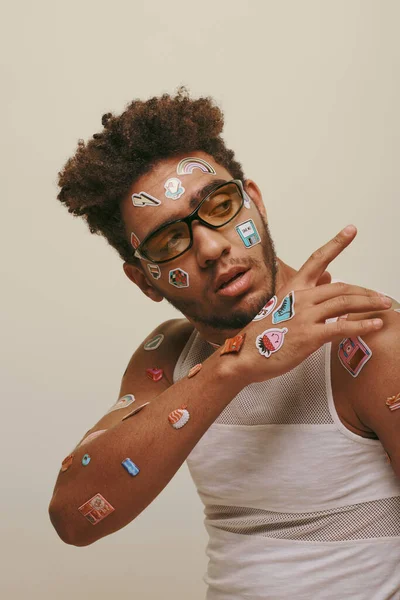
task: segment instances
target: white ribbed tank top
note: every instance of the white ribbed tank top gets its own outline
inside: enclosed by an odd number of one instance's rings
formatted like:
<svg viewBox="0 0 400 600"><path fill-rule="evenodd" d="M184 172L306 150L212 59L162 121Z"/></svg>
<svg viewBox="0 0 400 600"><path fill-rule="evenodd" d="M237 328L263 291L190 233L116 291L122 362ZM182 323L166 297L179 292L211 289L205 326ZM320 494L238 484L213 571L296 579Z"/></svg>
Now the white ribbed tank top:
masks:
<svg viewBox="0 0 400 600"><path fill-rule="evenodd" d="M330 344L326 344L285 375L246 387L231 401L193 449L187 460L190 472L205 507L205 523L209 536L207 551L209 562L204 580L208 586L207 600L254 600L258 599L287 600L377 600L400 599L400 484L387 460L380 441L363 438L349 431L340 421L333 402L330 372ZM215 350L194 331L179 358L174 371L174 382L187 375L190 368L205 359Z"/></svg>

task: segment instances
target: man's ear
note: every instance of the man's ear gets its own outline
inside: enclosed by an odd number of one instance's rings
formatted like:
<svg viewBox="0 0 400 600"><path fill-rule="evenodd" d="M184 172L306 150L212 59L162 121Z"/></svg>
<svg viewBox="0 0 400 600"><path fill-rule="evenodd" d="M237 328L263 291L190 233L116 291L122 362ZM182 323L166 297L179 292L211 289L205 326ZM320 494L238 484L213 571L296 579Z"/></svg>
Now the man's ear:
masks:
<svg viewBox="0 0 400 600"><path fill-rule="evenodd" d="M156 290L146 277L143 271L140 267L124 262L123 265L123 269L127 277L141 289L143 293L151 299L156 302L161 302L164 297L158 290Z"/></svg>
<svg viewBox="0 0 400 600"><path fill-rule="evenodd" d="M257 184L251 179L246 179L244 182L244 187L245 191L253 202L255 203L259 211L264 218L267 223L267 214L266 209L263 202L261 191Z"/></svg>

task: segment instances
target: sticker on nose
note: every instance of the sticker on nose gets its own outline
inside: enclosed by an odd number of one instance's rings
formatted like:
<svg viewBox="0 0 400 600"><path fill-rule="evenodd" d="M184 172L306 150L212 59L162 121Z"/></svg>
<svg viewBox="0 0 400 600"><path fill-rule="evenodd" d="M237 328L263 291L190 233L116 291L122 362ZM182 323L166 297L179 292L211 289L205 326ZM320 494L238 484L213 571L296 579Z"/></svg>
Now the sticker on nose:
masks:
<svg viewBox="0 0 400 600"><path fill-rule="evenodd" d="M255 225L252 219L244 222L236 226L236 229L246 248L249 248L261 242L261 240Z"/></svg>
<svg viewBox="0 0 400 600"><path fill-rule="evenodd" d="M147 267L150 273L155 280L159 279L161 275L161 271L159 266L158 265L149 263L148 265L147 263Z"/></svg>
<svg viewBox="0 0 400 600"><path fill-rule="evenodd" d="M169 271L169 283L174 286L178 288L184 288L189 287L189 277L188 273L181 269L177 268Z"/></svg>
<svg viewBox="0 0 400 600"><path fill-rule="evenodd" d="M177 178L170 178L164 183L165 191L165 197L175 200L179 199L183 194L185 192L185 188L182 186L182 182Z"/></svg>

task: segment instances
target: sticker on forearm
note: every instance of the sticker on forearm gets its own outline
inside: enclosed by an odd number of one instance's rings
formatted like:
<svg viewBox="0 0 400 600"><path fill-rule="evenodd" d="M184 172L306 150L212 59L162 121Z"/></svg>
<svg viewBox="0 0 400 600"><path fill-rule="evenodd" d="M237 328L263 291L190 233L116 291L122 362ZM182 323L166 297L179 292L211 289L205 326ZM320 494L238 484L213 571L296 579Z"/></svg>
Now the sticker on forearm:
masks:
<svg viewBox="0 0 400 600"><path fill-rule="evenodd" d="M246 248L249 248L261 242L260 237L256 228L254 221L250 219L236 226L236 230L238 233L242 241Z"/></svg>
<svg viewBox="0 0 400 600"><path fill-rule="evenodd" d="M189 274L180 268L177 268L169 271L169 283L175 287L180 288L185 288L189 287Z"/></svg>
<svg viewBox="0 0 400 600"><path fill-rule="evenodd" d="M161 275L161 271L159 265L150 263L148 263L147 266L148 270L153 278L157 280L158 279L159 279Z"/></svg>
<svg viewBox="0 0 400 600"><path fill-rule="evenodd" d="M397 394L397 395L387 398L386 403L386 404L391 411L394 411L400 408L400 393Z"/></svg>
<svg viewBox="0 0 400 600"><path fill-rule="evenodd" d="M114 508L102 495L98 493L85 503L81 506L78 509L85 518L91 523L95 525L108 516L115 510Z"/></svg>
<svg viewBox="0 0 400 600"><path fill-rule="evenodd" d="M292 319L295 315L294 304L295 306L295 296L294 291L291 291L282 301L280 305L273 314L272 319L272 324L278 324L285 321Z"/></svg>
<svg viewBox="0 0 400 600"><path fill-rule="evenodd" d="M179 429L183 427L189 420L190 416L187 410L187 405L182 405L181 407L171 412L168 416L168 420L174 429Z"/></svg>
<svg viewBox="0 0 400 600"><path fill-rule="evenodd" d="M237 353L241 351L246 335L245 333L243 334L239 334L235 337L226 339L224 344L220 352L221 356L228 353Z"/></svg>
<svg viewBox="0 0 400 600"><path fill-rule="evenodd" d="M263 319L269 315L274 309L277 303L277 297L273 296L265 305L258 314L254 317L253 321L258 321Z"/></svg>
<svg viewBox="0 0 400 600"><path fill-rule="evenodd" d="M195 376L202 368L202 364L200 363L198 364L197 364L190 369L188 373L188 378L191 378Z"/></svg>
<svg viewBox="0 0 400 600"><path fill-rule="evenodd" d="M342 365L353 377L357 377L364 366L371 357L372 355L372 351L362 339L358 337L346 338L340 342L338 352L338 357Z"/></svg>
<svg viewBox="0 0 400 600"><path fill-rule="evenodd" d="M73 454L69 454L62 462L61 471L64 472L68 470L72 464L73 460Z"/></svg>
<svg viewBox="0 0 400 600"><path fill-rule="evenodd" d="M186 189L182 185L180 179L174 177L169 179L164 183L165 193L165 197L175 200L179 199L184 193Z"/></svg>
<svg viewBox="0 0 400 600"><path fill-rule="evenodd" d="M130 458L126 458L121 464L127 471L131 476L136 476L140 471L140 470L137 466Z"/></svg>
<svg viewBox="0 0 400 600"><path fill-rule="evenodd" d="M284 341L284 337L288 330L287 328L270 328L259 335L256 339L256 346L258 349L260 354L268 358L271 354L277 352L282 346Z"/></svg>
<svg viewBox="0 0 400 600"><path fill-rule="evenodd" d="M129 394L122 397L108 410L106 414L108 414L113 411L125 408L135 401L135 397L131 394Z"/></svg>
<svg viewBox="0 0 400 600"><path fill-rule="evenodd" d="M94 439L95 439L100 435L106 431L108 430L104 429L102 430L98 430L91 433L80 442L78 446L79 447L85 444Z"/></svg>
<svg viewBox="0 0 400 600"><path fill-rule="evenodd" d="M81 462L83 466L87 466L90 463L91 459L90 455L88 454L84 454L82 458Z"/></svg>
<svg viewBox="0 0 400 600"><path fill-rule="evenodd" d="M150 368L146 369L146 373L149 378L156 382L160 381L162 379L163 375L163 370L159 368L153 367L155 368Z"/></svg>
<svg viewBox="0 0 400 600"><path fill-rule="evenodd" d="M198 169L205 173L216 175L215 169L206 161L200 158L194 157L187 157L179 162L177 169L177 175L183 175L192 174L195 169Z"/></svg>
<svg viewBox="0 0 400 600"><path fill-rule="evenodd" d="M161 203L161 201L147 193L142 191L138 194L132 194L132 201L134 206L136 207L155 206L159 206Z"/></svg>
<svg viewBox="0 0 400 600"><path fill-rule="evenodd" d="M162 334L157 334L156 336L144 344L144 350L149 351L151 351L156 349L160 346L164 339L164 335Z"/></svg>
<svg viewBox="0 0 400 600"><path fill-rule="evenodd" d="M131 417L139 412L146 406L151 403L149 402L147 402L139 406L123 417L122 420L123 421Z"/></svg>

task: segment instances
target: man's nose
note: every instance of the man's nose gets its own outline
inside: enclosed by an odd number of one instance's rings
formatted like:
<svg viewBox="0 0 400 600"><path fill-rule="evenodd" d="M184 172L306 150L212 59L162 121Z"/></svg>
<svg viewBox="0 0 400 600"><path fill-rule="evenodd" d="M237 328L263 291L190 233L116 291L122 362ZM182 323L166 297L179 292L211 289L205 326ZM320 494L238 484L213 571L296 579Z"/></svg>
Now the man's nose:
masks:
<svg viewBox="0 0 400 600"><path fill-rule="evenodd" d="M199 222L195 222L192 224L193 236L193 246L198 263L202 267L207 267L224 255L230 252L231 244L220 230L210 228Z"/></svg>

